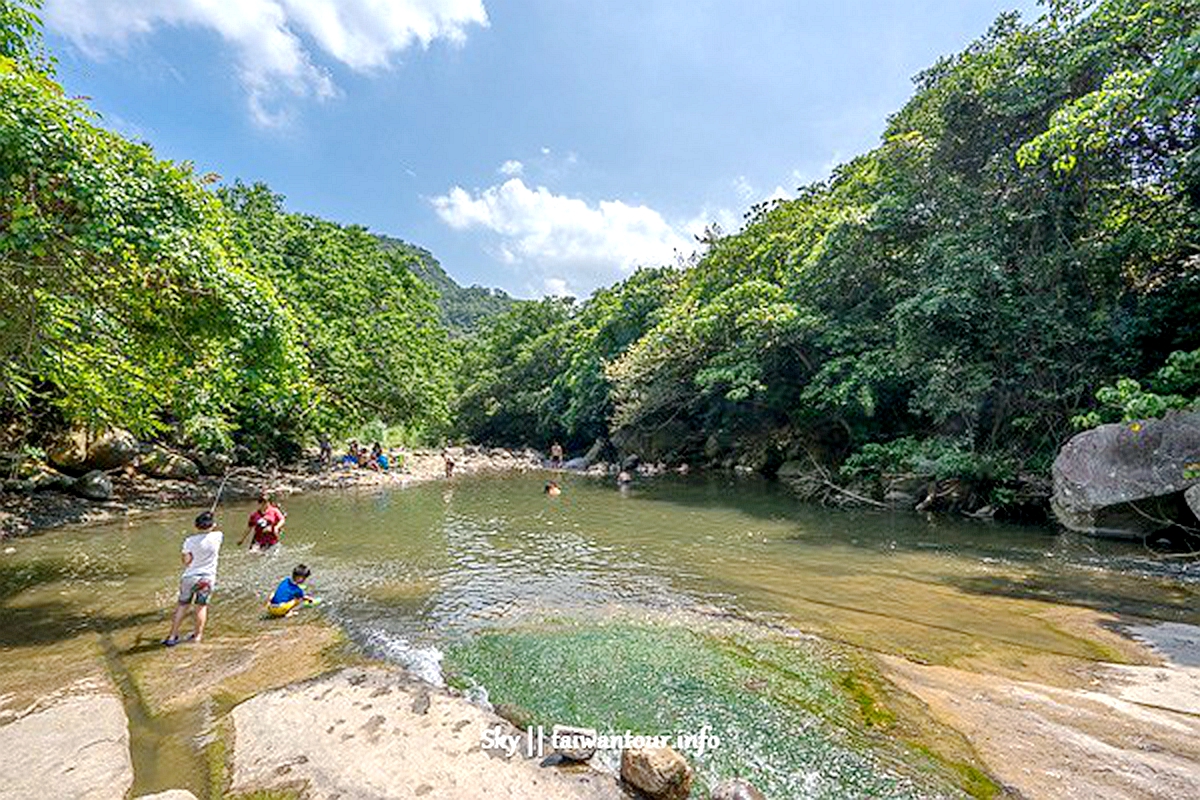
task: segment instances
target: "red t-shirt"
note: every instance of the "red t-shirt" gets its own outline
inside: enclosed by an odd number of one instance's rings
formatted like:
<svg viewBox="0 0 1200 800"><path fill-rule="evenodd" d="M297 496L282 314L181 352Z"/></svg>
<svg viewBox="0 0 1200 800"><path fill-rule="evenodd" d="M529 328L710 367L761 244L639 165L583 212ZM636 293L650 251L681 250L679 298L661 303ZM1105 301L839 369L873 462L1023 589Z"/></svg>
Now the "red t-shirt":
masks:
<svg viewBox="0 0 1200 800"><path fill-rule="evenodd" d="M283 521L284 516L280 510L273 505L269 505L265 512L254 511L249 518L249 524L253 531L253 543L261 547L270 547L278 542L279 538L275 531L277 527Z"/></svg>

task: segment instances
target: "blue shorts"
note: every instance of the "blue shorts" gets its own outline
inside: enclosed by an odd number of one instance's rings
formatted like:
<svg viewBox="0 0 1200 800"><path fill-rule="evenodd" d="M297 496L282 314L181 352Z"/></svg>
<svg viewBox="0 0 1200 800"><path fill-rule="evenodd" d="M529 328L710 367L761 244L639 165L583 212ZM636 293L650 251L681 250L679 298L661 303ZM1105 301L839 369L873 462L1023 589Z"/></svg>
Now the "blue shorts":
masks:
<svg viewBox="0 0 1200 800"><path fill-rule="evenodd" d="M203 606L208 604L213 588L213 579L206 577L186 576L181 579L179 596L178 601L180 605L194 604Z"/></svg>

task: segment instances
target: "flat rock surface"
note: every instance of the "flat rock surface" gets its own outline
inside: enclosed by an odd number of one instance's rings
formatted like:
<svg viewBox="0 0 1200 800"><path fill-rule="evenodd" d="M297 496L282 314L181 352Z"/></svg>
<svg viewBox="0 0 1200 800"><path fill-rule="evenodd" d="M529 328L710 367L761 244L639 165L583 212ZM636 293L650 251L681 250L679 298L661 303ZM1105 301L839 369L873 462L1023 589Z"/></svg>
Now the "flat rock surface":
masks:
<svg viewBox="0 0 1200 800"><path fill-rule="evenodd" d="M578 768L567 771L539 767L535 760L482 749L483 731L500 724L506 732L516 732L509 724L463 699L419 682L398 671L381 668L350 668L316 680L259 695L235 707L233 714L232 794L267 789L302 789L310 800L418 798L456 800L482 798L596 799L625 797L612 776Z"/></svg>
<svg viewBox="0 0 1200 800"><path fill-rule="evenodd" d="M109 695L77 695L66 697L45 708L27 714L0 727L0 796L10 800L124 800L133 780L127 721L121 700Z"/></svg>
<svg viewBox="0 0 1200 800"><path fill-rule="evenodd" d="M1093 686L1086 689L1064 688L970 672L949 667L919 665L897 657L884 656L888 678L924 702L935 719L959 730L976 750L990 772L1021 798L1056 800L1128 799L1200 797L1200 718L1193 712L1200 683L1200 670L1174 669L1171 682L1162 681L1163 671L1153 667L1102 665Z"/></svg>

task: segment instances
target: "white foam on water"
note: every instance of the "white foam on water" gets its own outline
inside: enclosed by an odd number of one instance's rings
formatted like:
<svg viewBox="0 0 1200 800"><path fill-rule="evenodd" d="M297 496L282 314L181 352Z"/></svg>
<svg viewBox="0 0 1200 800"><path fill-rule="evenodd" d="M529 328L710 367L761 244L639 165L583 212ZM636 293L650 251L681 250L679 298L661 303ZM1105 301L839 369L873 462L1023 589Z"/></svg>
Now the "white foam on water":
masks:
<svg viewBox="0 0 1200 800"><path fill-rule="evenodd" d="M367 648L376 652L385 659L398 664L406 669L415 677L432 685L440 687L445 685L441 664L444 656L438 648L431 646L416 646L405 638L377 629L368 631L365 638Z"/></svg>

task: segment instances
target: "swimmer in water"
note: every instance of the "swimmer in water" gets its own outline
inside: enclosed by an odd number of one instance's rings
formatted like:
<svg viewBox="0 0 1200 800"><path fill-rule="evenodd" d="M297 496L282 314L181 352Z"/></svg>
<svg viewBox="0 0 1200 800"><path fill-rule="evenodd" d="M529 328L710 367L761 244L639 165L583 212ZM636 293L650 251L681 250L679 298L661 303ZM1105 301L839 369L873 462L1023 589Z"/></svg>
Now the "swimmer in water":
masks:
<svg viewBox="0 0 1200 800"><path fill-rule="evenodd" d="M545 484L544 489L544 494L551 496L559 496L561 493L561 489L555 481L550 481Z"/></svg>

